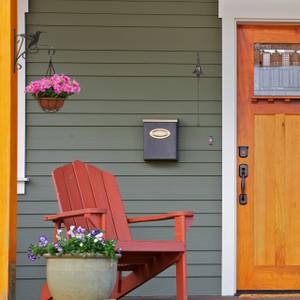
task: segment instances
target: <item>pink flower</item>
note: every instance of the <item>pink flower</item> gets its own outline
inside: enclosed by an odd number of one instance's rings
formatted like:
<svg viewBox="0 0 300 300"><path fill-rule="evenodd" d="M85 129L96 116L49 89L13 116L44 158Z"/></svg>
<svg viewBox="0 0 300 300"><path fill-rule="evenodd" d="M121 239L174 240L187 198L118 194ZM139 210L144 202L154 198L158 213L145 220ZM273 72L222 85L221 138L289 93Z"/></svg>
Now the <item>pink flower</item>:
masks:
<svg viewBox="0 0 300 300"><path fill-rule="evenodd" d="M80 91L80 87L79 83L75 80L73 80L72 83L72 93L79 93Z"/></svg>
<svg viewBox="0 0 300 300"><path fill-rule="evenodd" d="M26 87L26 91L27 93L36 94L40 91L40 82L38 81L34 81L32 82Z"/></svg>
<svg viewBox="0 0 300 300"><path fill-rule="evenodd" d="M71 95L75 93L80 93L80 85L76 80L72 80L69 76L62 74L55 74L50 77L45 77L39 80L33 81L25 87L25 92L38 96L47 95L47 96L56 97L60 96L62 94L61 96Z"/></svg>
<svg viewBox="0 0 300 300"><path fill-rule="evenodd" d="M54 75L50 78L52 82L52 84L61 84L62 80L59 74L56 74Z"/></svg>
<svg viewBox="0 0 300 300"><path fill-rule="evenodd" d="M40 80L40 91L44 92L45 91L48 89L50 89L52 87L52 83L50 79L48 78L44 78Z"/></svg>
<svg viewBox="0 0 300 300"><path fill-rule="evenodd" d="M63 89L62 91L62 86L59 84L54 84L53 87L55 93L58 94L62 93Z"/></svg>
<svg viewBox="0 0 300 300"><path fill-rule="evenodd" d="M71 82L71 78L63 74L61 74L61 77L64 82L68 84L72 83Z"/></svg>
<svg viewBox="0 0 300 300"><path fill-rule="evenodd" d="M63 84L62 87L63 92L67 92L65 93L69 94L73 93L72 86L69 84Z"/></svg>

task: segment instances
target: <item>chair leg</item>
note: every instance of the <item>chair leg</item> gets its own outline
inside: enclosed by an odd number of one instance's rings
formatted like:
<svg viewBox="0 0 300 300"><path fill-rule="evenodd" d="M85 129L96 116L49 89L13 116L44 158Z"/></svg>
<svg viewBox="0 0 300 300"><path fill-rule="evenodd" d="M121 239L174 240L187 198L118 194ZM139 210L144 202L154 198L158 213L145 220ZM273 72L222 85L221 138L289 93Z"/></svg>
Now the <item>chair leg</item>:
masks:
<svg viewBox="0 0 300 300"><path fill-rule="evenodd" d="M43 285L41 292L41 300L53 300L53 299L48 288L47 282L46 281Z"/></svg>
<svg viewBox="0 0 300 300"><path fill-rule="evenodd" d="M179 259L176 263L176 282L177 296L177 300L186 300L188 299L187 280L187 272L186 257L186 253L183 253Z"/></svg>

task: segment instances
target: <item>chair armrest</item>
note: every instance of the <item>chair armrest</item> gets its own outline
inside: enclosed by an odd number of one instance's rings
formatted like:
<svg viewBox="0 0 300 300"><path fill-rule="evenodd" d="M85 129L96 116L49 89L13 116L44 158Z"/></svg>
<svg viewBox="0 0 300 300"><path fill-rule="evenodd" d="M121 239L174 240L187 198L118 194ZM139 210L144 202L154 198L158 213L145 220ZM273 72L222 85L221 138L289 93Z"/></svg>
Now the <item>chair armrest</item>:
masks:
<svg viewBox="0 0 300 300"><path fill-rule="evenodd" d="M127 218L128 223L148 222L155 221L159 221L173 219L177 217L182 217L180 216L187 217L193 217L194 215L194 213L189 211L178 211L176 212L172 212L164 214L149 216L143 216L139 217Z"/></svg>
<svg viewBox="0 0 300 300"><path fill-rule="evenodd" d="M44 220L47 221L51 221L55 222L63 220L64 218L80 216L95 214L106 214L107 210L105 209L92 208L88 208L86 209L76 210L59 213L55 215L49 215L44 217Z"/></svg>
<svg viewBox="0 0 300 300"><path fill-rule="evenodd" d="M186 239L186 233L188 229L191 225L193 220L194 214L193 212L189 211L179 211L175 212L172 212L164 214L151 216L146 216L131 218L127 218L128 223L146 222L153 221L158 221L165 220L174 219L175 227L175 237L177 241L181 241L185 243Z"/></svg>

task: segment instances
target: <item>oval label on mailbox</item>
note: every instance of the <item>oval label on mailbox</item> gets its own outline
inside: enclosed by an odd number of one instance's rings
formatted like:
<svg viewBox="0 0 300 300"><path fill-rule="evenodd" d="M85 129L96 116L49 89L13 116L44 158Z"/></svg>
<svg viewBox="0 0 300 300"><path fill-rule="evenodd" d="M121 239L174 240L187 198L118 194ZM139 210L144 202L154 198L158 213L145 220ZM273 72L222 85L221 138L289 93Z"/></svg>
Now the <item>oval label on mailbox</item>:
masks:
<svg viewBox="0 0 300 300"><path fill-rule="evenodd" d="M163 139L168 138L171 134L172 133L168 130L163 128L156 128L152 130L149 133L149 134L152 138L159 139Z"/></svg>

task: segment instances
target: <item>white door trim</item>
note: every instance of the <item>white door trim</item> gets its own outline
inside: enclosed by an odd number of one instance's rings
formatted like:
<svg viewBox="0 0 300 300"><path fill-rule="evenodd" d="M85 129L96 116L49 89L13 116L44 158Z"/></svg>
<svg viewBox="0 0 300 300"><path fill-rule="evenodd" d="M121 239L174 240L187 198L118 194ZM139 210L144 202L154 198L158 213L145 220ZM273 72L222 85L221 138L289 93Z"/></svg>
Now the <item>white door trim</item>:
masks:
<svg viewBox="0 0 300 300"><path fill-rule="evenodd" d="M222 149L222 296L232 295L236 292L237 244L237 230L236 221L237 217L236 176L237 128L237 104L236 89L237 85L236 62L236 30L238 22L291 22L300 23L300 0L219 0L219 17L222 18L222 138L223 142Z"/></svg>

